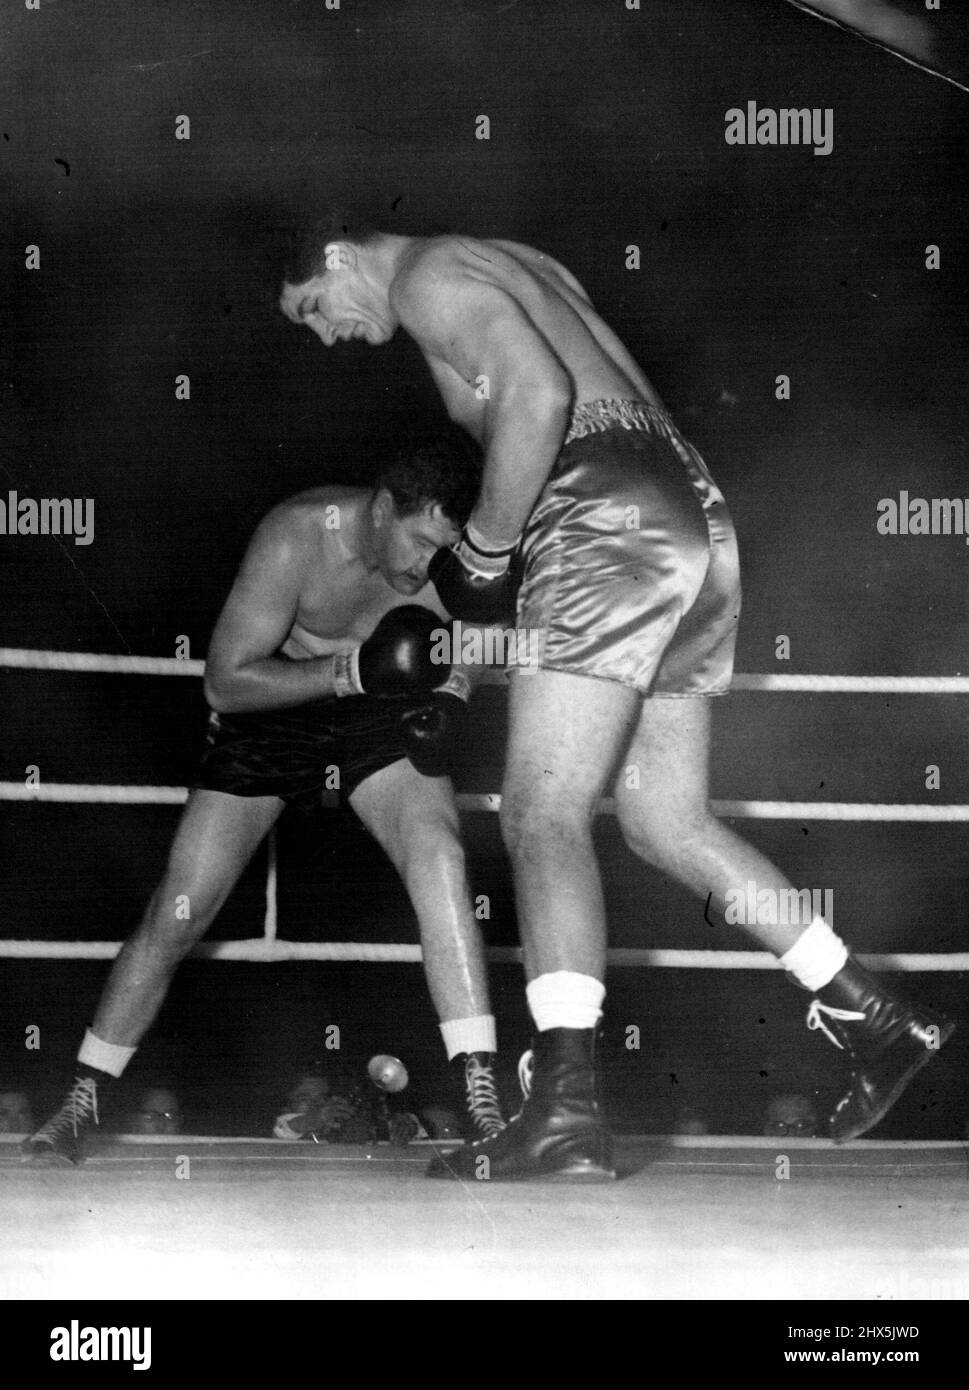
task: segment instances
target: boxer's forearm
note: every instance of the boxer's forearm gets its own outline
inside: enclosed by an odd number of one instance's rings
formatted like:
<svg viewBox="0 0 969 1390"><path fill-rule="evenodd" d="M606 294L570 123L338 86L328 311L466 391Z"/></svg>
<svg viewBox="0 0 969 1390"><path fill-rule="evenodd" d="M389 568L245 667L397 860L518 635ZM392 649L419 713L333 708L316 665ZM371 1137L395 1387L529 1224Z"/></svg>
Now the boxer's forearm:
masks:
<svg viewBox="0 0 969 1390"><path fill-rule="evenodd" d="M486 420L485 457L481 490L470 519L474 529L495 546L514 543L521 534L561 448L569 420L570 402L568 394L560 388L522 388L514 387L494 402Z"/></svg>
<svg viewBox="0 0 969 1390"><path fill-rule="evenodd" d="M334 696L334 657L329 656L293 661L272 657L255 661L228 671L206 669L205 694L210 706L218 713L232 714L294 707L312 700Z"/></svg>

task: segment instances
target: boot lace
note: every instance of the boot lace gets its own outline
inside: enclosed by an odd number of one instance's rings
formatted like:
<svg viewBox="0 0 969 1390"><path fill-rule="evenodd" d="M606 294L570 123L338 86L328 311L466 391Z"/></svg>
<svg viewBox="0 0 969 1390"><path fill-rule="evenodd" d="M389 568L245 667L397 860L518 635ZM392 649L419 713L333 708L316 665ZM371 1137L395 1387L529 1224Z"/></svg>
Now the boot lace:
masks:
<svg viewBox="0 0 969 1390"><path fill-rule="evenodd" d="M506 1127L501 1111L492 1068L480 1062L473 1054L468 1059L465 1071L467 1090L467 1108L477 1128L488 1137L498 1134Z"/></svg>
<svg viewBox="0 0 969 1390"><path fill-rule="evenodd" d="M863 1020L866 1016L864 1012L839 1009L824 1004L816 997L811 1003L808 1010L806 1022L809 1030L821 1030L835 1046L844 1051L844 1045L832 1030L827 1025L822 1015L827 1015L831 1020L848 1021L856 1021Z"/></svg>
<svg viewBox="0 0 969 1390"><path fill-rule="evenodd" d="M77 1078L63 1105L56 1113L34 1136L36 1141L55 1141L69 1131L76 1137L78 1133L78 1129L92 1120L98 1125L97 1083L95 1079L87 1077Z"/></svg>

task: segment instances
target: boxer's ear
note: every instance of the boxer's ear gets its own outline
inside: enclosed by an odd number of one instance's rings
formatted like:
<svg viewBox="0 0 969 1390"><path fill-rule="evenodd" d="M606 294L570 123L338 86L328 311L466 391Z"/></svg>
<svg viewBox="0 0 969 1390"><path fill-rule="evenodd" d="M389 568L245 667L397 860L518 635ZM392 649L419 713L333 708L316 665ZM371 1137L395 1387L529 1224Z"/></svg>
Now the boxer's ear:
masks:
<svg viewBox="0 0 969 1390"><path fill-rule="evenodd" d="M445 513L441 504L436 502L428 505L425 510L429 520L436 525L446 529L449 533L447 538L443 543L447 545L456 545L461 535L461 526L446 513Z"/></svg>
<svg viewBox="0 0 969 1390"><path fill-rule="evenodd" d="M378 488L374 496L371 506L371 512L374 525L378 528L385 526L396 514L393 496L387 488Z"/></svg>

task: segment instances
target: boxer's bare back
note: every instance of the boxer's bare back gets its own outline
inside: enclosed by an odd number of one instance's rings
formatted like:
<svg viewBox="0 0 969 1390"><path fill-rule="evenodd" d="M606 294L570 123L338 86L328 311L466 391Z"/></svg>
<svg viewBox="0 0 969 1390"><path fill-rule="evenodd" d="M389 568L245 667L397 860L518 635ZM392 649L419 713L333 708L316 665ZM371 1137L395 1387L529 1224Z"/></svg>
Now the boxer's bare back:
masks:
<svg viewBox="0 0 969 1390"><path fill-rule="evenodd" d="M621 341L595 311L584 289L570 272L553 258L522 244L505 240L480 240L464 237L448 237L417 243L414 254L406 258L390 290L391 303L424 354L450 415L480 441L484 443L488 402L478 380L484 370L466 376L459 363L466 358L472 367L482 365L478 350L490 323L500 316L500 297L512 300L521 315L506 314L498 332L527 339L532 329L569 375L574 405L602 398L640 399L662 409L657 393ZM428 321L447 297L455 309L447 318L448 336L434 330Z"/></svg>

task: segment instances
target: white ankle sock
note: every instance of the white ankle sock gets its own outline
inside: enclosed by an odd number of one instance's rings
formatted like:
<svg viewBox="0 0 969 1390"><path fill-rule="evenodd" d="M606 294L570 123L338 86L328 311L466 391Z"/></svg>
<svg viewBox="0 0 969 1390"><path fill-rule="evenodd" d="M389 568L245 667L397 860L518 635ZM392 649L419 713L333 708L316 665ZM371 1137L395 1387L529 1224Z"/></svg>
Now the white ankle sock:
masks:
<svg viewBox="0 0 969 1390"><path fill-rule="evenodd" d="M594 977L571 971L557 971L541 975L527 985L526 992L529 1007L538 1031L542 1032L557 1028L587 1029L594 1028L601 1017L601 1008L605 995L605 986Z"/></svg>
<svg viewBox="0 0 969 1390"><path fill-rule="evenodd" d="M782 966L793 975L806 989L817 990L828 984L844 965L848 956L847 947L821 917L815 917L788 952L779 958Z"/></svg>
<svg viewBox="0 0 969 1390"><path fill-rule="evenodd" d="M89 1028L85 1034L77 1059L81 1065L93 1067L116 1078L120 1077L137 1048L111 1044L99 1039Z"/></svg>
<svg viewBox="0 0 969 1390"><path fill-rule="evenodd" d="M495 1016L490 1014L457 1019L443 1022L439 1025L449 1062L462 1053L481 1052L493 1053L497 1052Z"/></svg>

